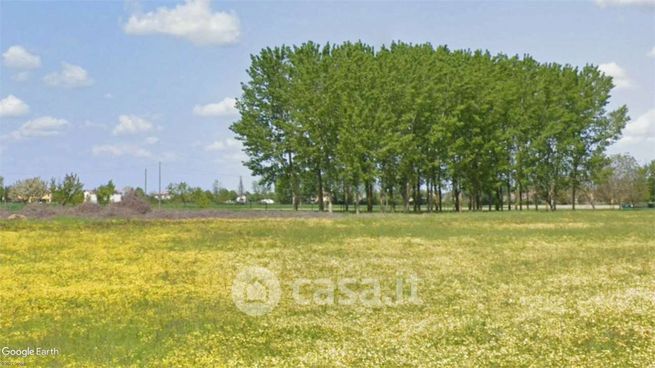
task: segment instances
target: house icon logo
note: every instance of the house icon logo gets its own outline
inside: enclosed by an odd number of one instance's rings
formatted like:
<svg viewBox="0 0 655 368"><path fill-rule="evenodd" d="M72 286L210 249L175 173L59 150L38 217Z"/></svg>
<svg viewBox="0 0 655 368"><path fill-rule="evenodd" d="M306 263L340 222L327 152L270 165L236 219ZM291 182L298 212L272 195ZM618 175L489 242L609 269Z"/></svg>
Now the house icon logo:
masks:
<svg viewBox="0 0 655 368"><path fill-rule="evenodd" d="M280 300L281 292L279 281L275 275L270 270L260 267L248 267L239 272L232 285L232 297L236 307L241 311L250 316L261 316L269 313L276 307Z"/></svg>

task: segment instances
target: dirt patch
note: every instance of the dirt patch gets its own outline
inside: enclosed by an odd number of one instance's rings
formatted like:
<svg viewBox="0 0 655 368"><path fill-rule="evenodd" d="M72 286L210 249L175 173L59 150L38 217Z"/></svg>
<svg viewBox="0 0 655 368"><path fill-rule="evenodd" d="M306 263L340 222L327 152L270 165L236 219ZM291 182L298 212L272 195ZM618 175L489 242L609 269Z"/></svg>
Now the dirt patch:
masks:
<svg viewBox="0 0 655 368"><path fill-rule="evenodd" d="M122 201L111 205L110 208L111 209L118 212L116 212L119 217L123 213L145 214L151 211L151 205L143 199L139 197L133 192L127 194L123 197Z"/></svg>
<svg viewBox="0 0 655 368"><path fill-rule="evenodd" d="M58 213L57 209L53 207L46 204L40 203L32 203L25 206L20 212L20 214L25 216L30 219L35 218L39 219L42 218L49 218L57 215Z"/></svg>

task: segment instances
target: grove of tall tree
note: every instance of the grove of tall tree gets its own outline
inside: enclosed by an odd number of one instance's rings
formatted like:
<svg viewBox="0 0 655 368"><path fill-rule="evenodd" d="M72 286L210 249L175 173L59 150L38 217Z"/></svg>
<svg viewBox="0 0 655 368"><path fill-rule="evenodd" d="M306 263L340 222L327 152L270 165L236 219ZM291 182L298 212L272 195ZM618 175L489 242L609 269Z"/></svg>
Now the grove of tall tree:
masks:
<svg viewBox="0 0 655 368"><path fill-rule="evenodd" d="M365 197L368 211L372 211L374 191L385 208L401 202L404 210L421 210L421 204L426 202L428 211L441 210L444 193L451 193L456 211L468 204L469 209L480 210L484 205L511 208L513 199L522 207L526 201L547 203L552 210L556 208L556 200L563 191L571 191L573 205L578 190L595 179L596 172L605 166L605 148L617 139L629 118L625 106L607 112L613 81L592 64L581 67L539 62L528 56L493 55L484 51L456 50L424 44L393 43L378 50L361 42L324 46L309 41L299 46L266 48L253 56L237 107L242 117L230 126L248 154L247 167L265 183L288 192L296 208L304 195L314 194L322 211L325 192L357 206Z"/></svg>

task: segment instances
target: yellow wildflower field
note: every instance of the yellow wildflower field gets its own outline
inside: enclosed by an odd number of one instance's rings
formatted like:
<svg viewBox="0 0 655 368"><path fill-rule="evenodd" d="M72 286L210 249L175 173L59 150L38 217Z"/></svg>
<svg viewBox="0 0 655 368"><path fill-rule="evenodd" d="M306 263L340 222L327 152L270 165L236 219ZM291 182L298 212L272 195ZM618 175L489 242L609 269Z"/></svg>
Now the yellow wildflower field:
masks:
<svg viewBox="0 0 655 368"><path fill-rule="evenodd" d="M1 365L76 367L131 367L412 366L437 367L520 366L551 367L646 366L655 363L655 211L552 212L548 213L473 213L469 214L348 216L329 219L300 219L92 220L72 219L0 221L0 340L3 350ZM252 312L235 303L235 279L253 267L269 271L278 287L276 300L268 308Z"/></svg>

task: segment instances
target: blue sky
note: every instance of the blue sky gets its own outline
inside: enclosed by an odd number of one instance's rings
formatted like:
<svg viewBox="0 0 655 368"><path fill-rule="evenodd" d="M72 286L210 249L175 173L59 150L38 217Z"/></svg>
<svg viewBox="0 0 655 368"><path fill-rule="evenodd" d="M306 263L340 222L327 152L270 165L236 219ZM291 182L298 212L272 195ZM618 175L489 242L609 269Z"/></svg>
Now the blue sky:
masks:
<svg viewBox="0 0 655 368"><path fill-rule="evenodd" d="M616 79L611 106L628 105L632 119L623 137L609 152L628 152L643 163L655 158L655 0L623 0L548 2L489 1L483 2L324 2L274 1L209 2L204 0L184 2L124 1L0 1L0 173L8 184L25 177L61 177L68 172L76 172L89 189L113 178L118 187L143 185L145 167L149 172L149 190L155 190L157 162L162 161L162 185L183 180L192 185L209 188L215 179L233 189L242 175L247 186L252 178L240 162L245 158L228 127L237 117L231 103L239 95L250 55L269 45L296 44L309 40L320 42L361 40L377 46L396 40L445 44L452 48L487 49L494 53L530 54L539 60L580 65L595 63Z"/></svg>

